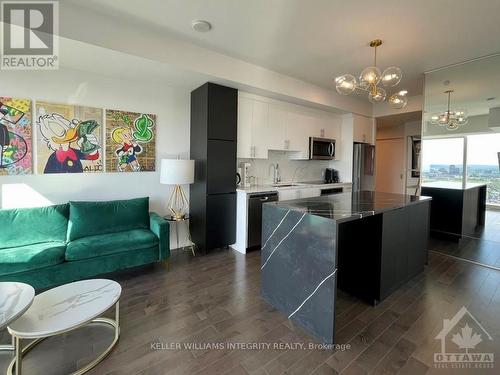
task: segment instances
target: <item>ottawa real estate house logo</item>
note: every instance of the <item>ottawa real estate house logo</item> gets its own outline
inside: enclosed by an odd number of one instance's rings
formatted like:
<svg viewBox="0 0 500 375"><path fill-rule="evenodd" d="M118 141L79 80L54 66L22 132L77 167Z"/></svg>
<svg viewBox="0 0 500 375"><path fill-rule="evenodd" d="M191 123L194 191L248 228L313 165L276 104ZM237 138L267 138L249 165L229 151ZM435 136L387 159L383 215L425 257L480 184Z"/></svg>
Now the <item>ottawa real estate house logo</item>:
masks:
<svg viewBox="0 0 500 375"><path fill-rule="evenodd" d="M473 315L468 311L466 307L462 307L455 315L452 319L443 319L443 328L434 339L441 341L441 351L434 353L434 364L435 368L469 369L490 369L494 367L494 354L490 352L485 352L484 347L492 343L493 339L491 336Z"/></svg>
<svg viewBox="0 0 500 375"><path fill-rule="evenodd" d="M0 8L2 25L0 29L1 33L1 52L0 69L5 70L53 70L58 69L59 52L58 29L58 1L0 1Z"/></svg>

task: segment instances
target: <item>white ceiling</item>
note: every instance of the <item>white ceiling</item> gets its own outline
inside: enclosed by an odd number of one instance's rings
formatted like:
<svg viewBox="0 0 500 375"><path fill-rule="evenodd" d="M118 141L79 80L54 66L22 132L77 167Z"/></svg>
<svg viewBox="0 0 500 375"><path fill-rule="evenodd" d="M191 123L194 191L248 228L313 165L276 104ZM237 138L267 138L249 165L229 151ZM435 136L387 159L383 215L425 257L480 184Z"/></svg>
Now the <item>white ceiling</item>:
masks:
<svg viewBox="0 0 500 375"><path fill-rule="evenodd" d="M351 1L337 0L144 0L90 0L82 1L68 0L127 22L131 20L200 45L324 87L332 88L332 78L346 72L357 74L365 67L372 64L372 50L366 46L372 38L382 38L385 44L379 49L378 64L381 68L398 64L403 70L404 78L400 87L406 87L411 95L422 93L424 71L500 51L500 23L498 17L500 13L500 0L384 0L376 2L365 0ZM212 23L214 29L208 33L196 33L190 28L193 19L204 19Z"/></svg>

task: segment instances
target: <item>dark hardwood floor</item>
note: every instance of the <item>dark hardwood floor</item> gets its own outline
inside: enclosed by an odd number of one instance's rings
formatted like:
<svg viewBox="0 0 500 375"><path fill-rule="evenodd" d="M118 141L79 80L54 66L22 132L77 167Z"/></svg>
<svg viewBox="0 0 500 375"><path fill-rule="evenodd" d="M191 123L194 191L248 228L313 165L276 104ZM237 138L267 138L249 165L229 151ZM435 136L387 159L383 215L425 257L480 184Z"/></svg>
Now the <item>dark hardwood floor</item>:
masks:
<svg viewBox="0 0 500 375"><path fill-rule="evenodd" d="M481 350L492 353L500 359L500 272L453 259L439 254L431 254L425 272L409 282L377 306L373 307L340 292L337 307L337 343L352 345L350 350L342 351L283 348L266 350L232 350L225 346L219 350L175 348L175 344L200 343L299 343L307 345L316 342L260 298L260 252L252 252L244 256L228 250L190 259L186 253L173 256L169 272L158 265L112 276L124 287L121 302L121 338L113 353L89 374L144 374L233 374L238 375L311 374L426 374L452 374L499 373L500 362L494 370L434 369L433 357L441 346L435 337L443 326L443 319L450 319L462 306L466 306L490 334L495 341L483 340ZM72 333L46 340L25 358L23 374L67 374L94 358L111 340L111 329L96 325L82 328ZM0 354L0 374L4 371L10 355ZM173 344L172 349L152 347L153 343ZM3 331L0 338L3 342L9 340Z"/></svg>
<svg viewBox="0 0 500 375"><path fill-rule="evenodd" d="M500 268L500 210L487 210L486 215L485 226L482 228L473 236L463 238L458 242L449 241L431 238L430 245L431 250L491 266Z"/></svg>

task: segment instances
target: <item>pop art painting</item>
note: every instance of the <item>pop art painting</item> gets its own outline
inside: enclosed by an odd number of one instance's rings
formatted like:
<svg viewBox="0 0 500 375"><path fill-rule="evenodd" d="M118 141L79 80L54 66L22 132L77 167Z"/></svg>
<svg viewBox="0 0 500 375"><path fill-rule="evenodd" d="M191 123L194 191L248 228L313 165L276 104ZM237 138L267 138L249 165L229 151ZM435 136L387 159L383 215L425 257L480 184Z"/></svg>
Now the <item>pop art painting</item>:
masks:
<svg viewBox="0 0 500 375"><path fill-rule="evenodd" d="M156 153L156 115L132 112L113 110L106 110L106 172L128 172L155 171Z"/></svg>
<svg viewBox="0 0 500 375"><path fill-rule="evenodd" d="M33 170L32 163L32 129L31 106L31 100L6 97L0 97L0 175L18 175L31 174Z"/></svg>
<svg viewBox="0 0 500 375"><path fill-rule="evenodd" d="M102 127L103 109L82 106L41 102L36 102L36 123L38 131L37 146L37 167L38 173L48 174L61 173L91 173L102 172L104 168L102 148Z"/></svg>

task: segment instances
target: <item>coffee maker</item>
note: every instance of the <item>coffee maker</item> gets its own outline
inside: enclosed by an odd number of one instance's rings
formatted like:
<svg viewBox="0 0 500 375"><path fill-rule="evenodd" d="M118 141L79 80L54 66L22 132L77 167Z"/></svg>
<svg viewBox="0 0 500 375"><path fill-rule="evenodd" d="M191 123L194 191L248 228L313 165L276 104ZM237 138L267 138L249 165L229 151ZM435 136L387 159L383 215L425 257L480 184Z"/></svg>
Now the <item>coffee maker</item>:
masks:
<svg viewBox="0 0 500 375"><path fill-rule="evenodd" d="M325 173L324 183L339 183L340 181L338 171L332 168L326 168Z"/></svg>

